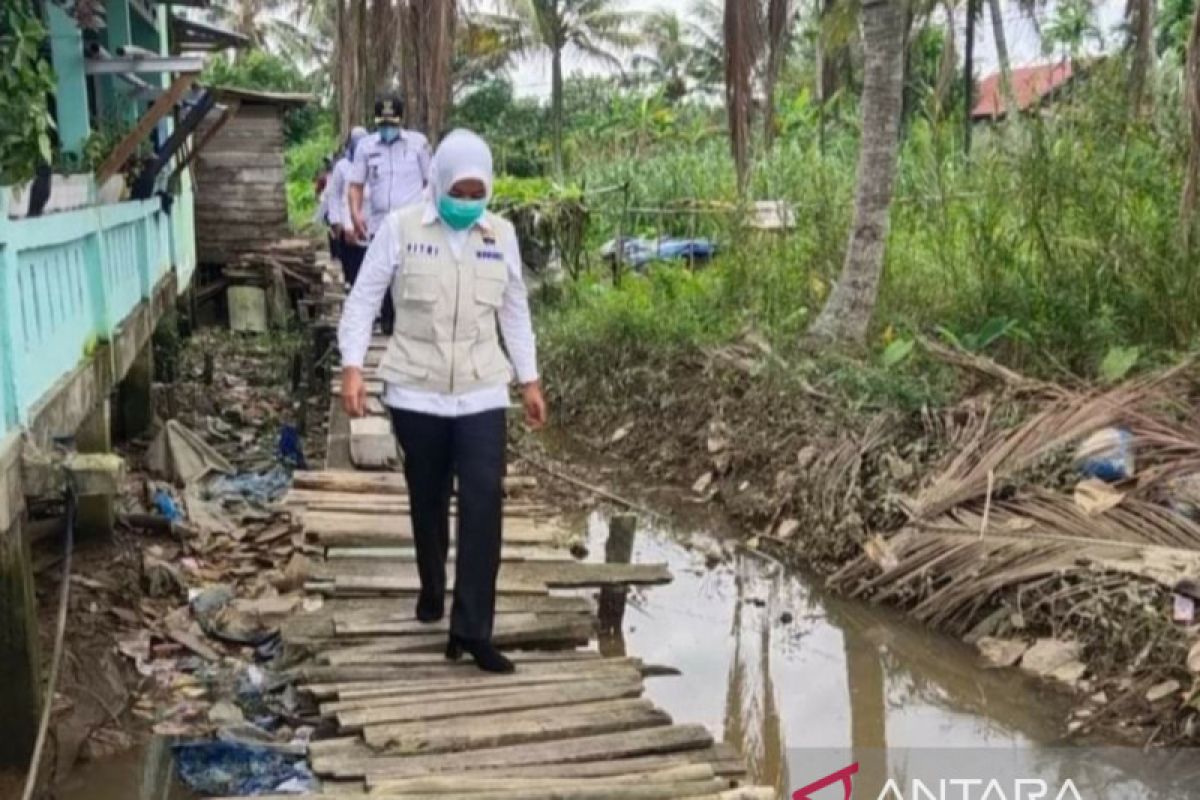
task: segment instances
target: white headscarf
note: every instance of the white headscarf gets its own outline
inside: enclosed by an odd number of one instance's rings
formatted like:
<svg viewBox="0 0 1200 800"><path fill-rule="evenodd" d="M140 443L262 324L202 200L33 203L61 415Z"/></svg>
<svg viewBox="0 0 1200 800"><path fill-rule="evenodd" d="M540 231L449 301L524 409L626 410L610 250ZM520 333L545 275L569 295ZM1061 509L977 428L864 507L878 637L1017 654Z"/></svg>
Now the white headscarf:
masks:
<svg viewBox="0 0 1200 800"><path fill-rule="evenodd" d="M489 201L492 195L493 179L493 161L490 148L484 140L476 134L466 129L456 129L443 138L435 152L431 166L431 182L432 198L435 202L448 194L451 188L460 181L471 179L480 181L485 185Z"/></svg>

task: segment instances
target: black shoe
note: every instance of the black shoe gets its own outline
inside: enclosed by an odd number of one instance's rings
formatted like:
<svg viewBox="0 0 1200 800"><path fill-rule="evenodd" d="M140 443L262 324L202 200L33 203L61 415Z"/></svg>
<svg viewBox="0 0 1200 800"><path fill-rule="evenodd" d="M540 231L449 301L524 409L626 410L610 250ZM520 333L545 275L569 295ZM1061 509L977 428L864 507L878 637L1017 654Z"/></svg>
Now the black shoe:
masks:
<svg viewBox="0 0 1200 800"><path fill-rule="evenodd" d="M444 598L429 597L422 593L418 597L416 608L416 616L418 620L423 623L433 623L441 620L444 616Z"/></svg>
<svg viewBox="0 0 1200 800"><path fill-rule="evenodd" d="M449 639L445 655L448 660L459 660L464 652L469 653L473 658L478 668L487 672L508 674L515 671L515 665L494 647L490 641L474 641L462 639L452 634Z"/></svg>

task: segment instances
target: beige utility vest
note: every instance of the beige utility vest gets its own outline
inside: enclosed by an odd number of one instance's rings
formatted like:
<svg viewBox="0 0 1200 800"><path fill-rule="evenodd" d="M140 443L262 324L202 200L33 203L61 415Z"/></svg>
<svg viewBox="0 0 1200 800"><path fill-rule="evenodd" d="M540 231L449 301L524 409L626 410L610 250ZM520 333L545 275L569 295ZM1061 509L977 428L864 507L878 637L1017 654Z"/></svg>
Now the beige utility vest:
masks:
<svg viewBox="0 0 1200 800"><path fill-rule="evenodd" d="M509 222L489 213L485 218L490 234L473 225L459 256L454 255L443 223L424 224L425 204L417 204L391 213L385 223L393 226L393 240L399 244L395 262L399 265L391 290L396 312L394 330L377 374L384 380L399 387L455 395L510 383L514 372L499 343L497 314L510 278L500 245L501 237L515 235Z"/></svg>

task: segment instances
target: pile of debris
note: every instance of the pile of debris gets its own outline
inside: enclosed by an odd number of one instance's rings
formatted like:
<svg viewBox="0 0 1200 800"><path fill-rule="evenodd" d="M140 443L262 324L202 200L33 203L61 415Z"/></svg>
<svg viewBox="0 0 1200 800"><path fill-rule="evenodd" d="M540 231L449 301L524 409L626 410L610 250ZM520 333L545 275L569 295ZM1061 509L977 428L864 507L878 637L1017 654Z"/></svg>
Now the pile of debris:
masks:
<svg viewBox="0 0 1200 800"><path fill-rule="evenodd" d="M280 328L286 326L293 313L304 317L311 305L320 301L324 291L323 274L311 242L306 239L280 239L242 250L224 267L223 274L227 287L231 330L261 332L270 327Z"/></svg>
<svg viewBox="0 0 1200 800"><path fill-rule="evenodd" d="M903 512L899 524L862 541L862 550L830 578L830 586L846 594L903 607L923 622L974 642L993 665L1014 666L1058 682L1088 698L1071 723L1072 730L1087 731L1101 724L1169 744L1193 740L1200 734L1200 633L1195 604L1200 588L1200 423L1191 400L1190 364L1113 388L1082 391L1025 379L988 362L982 365L1005 382L1005 392L994 399L946 409L936 425L937 436L952 443L918 480L915 492L895 498ZM871 443L859 443L858 452L871 452Z"/></svg>

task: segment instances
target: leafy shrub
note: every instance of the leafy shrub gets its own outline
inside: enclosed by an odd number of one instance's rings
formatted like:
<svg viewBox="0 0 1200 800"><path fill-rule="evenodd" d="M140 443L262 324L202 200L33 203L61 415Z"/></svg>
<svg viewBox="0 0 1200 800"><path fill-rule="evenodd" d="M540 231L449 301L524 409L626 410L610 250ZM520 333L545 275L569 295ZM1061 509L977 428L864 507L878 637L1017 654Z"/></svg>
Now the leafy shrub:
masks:
<svg viewBox="0 0 1200 800"><path fill-rule="evenodd" d="M49 63L42 57L41 50L47 38L47 33L34 8L27 0L9 0L0 17L0 62L5 66L0 72L0 184L19 184L32 178L38 165L51 163L53 156L51 134L54 124L47 105L47 96L55 91L55 82Z"/></svg>

